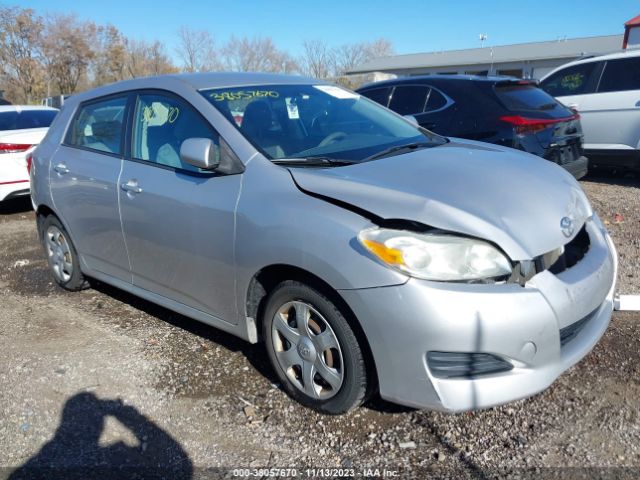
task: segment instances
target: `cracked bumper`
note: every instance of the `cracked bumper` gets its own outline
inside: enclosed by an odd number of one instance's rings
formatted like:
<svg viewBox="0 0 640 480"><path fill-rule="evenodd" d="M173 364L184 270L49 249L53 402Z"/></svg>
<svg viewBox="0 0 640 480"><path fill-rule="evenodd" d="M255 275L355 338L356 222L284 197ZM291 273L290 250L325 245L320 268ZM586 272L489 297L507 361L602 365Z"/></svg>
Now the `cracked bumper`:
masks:
<svg viewBox="0 0 640 480"><path fill-rule="evenodd" d="M547 271L537 274L524 287L513 284L490 285L449 284L411 279L405 285L357 290L340 291L361 322L372 350L378 375L381 396L387 400L410 406L455 412L486 408L533 395L545 389L561 374L588 354L604 333L611 319L617 264L615 249L600 220L595 215L586 222L591 244L586 256L570 269L556 275ZM427 366L426 354L430 351L463 352L484 352L499 356L513 365L513 369L507 372L473 378L435 378ZM570 341L561 346L560 330L588 316L588 321Z"/></svg>

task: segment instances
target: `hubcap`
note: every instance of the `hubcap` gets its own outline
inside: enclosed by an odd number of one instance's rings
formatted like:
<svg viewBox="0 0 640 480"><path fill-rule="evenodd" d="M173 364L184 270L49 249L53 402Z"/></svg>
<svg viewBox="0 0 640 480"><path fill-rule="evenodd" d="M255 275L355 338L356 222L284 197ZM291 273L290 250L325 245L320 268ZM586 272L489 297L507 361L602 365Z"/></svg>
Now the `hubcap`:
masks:
<svg viewBox="0 0 640 480"><path fill-rule="evenodd" d="M71 251L67 240L61 230L55 226L49 226L45 234L45 244L51 268L56 278L65 283L69 281L73 273L73 261Z"/></svg>
<svg viewBox="0 0 640 480"><path fill-rule="evenodd" d="M272 327L272 337L277 360L279 365L293 384L300 390L309 396L316 399L328 399L337 394L344 380L343 356L336 335L324 317L313 306L301 301L291 301L280 307L273 318Z"/></svg>

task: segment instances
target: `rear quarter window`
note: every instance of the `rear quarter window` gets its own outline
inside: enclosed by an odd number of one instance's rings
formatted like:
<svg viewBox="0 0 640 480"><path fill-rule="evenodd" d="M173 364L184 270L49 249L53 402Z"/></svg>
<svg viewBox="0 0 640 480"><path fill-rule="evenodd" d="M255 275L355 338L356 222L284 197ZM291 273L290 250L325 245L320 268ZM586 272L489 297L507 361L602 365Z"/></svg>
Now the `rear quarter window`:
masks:
<svg viewBox="0 0 640 480"><path fill-rule="evenodd" d="M598 92L612 92L619 91L640 90L640 57L611 60L607 61L598 88Z"/></svg>
<svg viewBox="0 0 640 480"><path fill-rule="evenodd" d="M127 97L118 97L81 105L73 118L65 140L66 145L86 148L112 154L122 154L123 119L124 119Z"/></svg>
<svg viewBox="0 0 640 480"><path fill-rule="evenodd" d="M44 128L49 127L58 112L57 110L24 110L20 111L14 111L0 112L0 131L24 129L37 128Z"/></svg>

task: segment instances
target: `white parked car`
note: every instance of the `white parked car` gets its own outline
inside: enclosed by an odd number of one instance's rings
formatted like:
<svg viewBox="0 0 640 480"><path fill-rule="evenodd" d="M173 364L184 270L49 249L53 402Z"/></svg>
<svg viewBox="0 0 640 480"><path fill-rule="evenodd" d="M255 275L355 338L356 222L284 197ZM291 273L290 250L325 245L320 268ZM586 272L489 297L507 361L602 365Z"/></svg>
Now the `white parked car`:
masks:
<svg viewBox="0 0 640 480"><path fill-rule="evenodd" d="M580 60L562 66L551 72L541 80L541 87L567 106L575 109L580 113L584 138L585 155L589 158L591 165L605 165L640 169L640 49Z"/></svg>
<svg viewBox="0 0 640 480"><path fill-rule="evenodd" d="M29 193L29 176L27 166L27 158L44 137L58 110L50 107L34 106L22 106L9 105L0 107L0 201L11 199Z"/></svg>

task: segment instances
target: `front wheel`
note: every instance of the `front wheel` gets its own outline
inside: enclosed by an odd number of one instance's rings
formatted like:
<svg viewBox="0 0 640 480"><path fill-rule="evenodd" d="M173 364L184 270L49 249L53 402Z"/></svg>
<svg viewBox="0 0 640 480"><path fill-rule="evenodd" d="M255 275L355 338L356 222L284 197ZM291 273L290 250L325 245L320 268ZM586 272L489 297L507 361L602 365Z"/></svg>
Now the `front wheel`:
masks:
<svg viewBox="0 0 640 480"><path fill-rule="evenodd" d="M56 282L63 288L73 291L81 290L90 286L81 271L76 250L67 232L58 219L54 215L49 215L44 220L42 226L42 241L50 269Z"/></svg>
<svg viewBox="0 0 640 480"><path fill-rule="evenodd" d="M366 366L362 349L353 330L341 312L331 300L317 290L297 281L285 281L276 287L270 296L264 309L263 332L269 357L276 372L289 395L302 404L325 413L336 414L346 413L360 405L365 398L368 386Z"/></svg>

